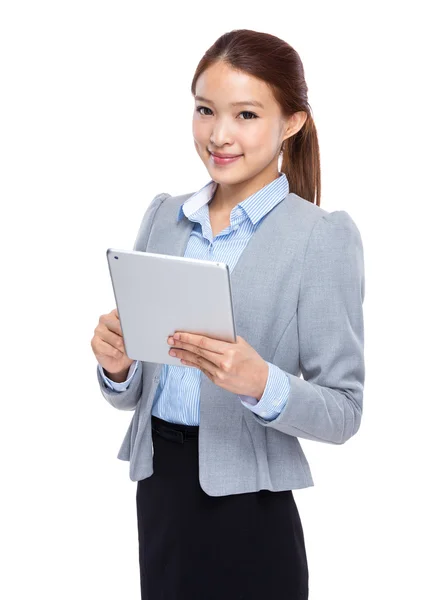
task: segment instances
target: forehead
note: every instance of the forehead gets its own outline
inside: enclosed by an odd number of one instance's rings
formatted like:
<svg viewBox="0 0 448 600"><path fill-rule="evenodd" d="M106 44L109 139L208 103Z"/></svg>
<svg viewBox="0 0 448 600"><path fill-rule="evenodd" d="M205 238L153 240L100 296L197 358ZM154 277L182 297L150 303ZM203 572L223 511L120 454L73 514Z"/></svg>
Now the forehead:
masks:
<svg viewBox="0 0 448 600"><path fill-rule="evenodd" d="M268 85L263 81L242 71L238 71L220 62L206 69L198 78L196 84L195 96L199 96L208 100L217 106L224 107L232 107L232 103L237 103L249 100L261 103L265 109L271 107L275 100Z"/></svg>

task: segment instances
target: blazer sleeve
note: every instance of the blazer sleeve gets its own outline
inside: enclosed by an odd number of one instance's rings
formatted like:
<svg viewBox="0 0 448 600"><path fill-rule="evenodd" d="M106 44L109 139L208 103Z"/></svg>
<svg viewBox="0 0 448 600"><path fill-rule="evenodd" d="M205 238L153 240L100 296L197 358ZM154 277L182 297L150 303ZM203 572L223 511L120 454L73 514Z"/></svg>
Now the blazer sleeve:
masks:
<svg viewBox="0 0 448 600"><path fill-rule="evenodd" d="M128 371L128 376L124 382L116 382L112 380L106 376L103 367L98 363L98 369L107 386L116 391L122 391L126 390L129 386L136 371L139 366L139 361L135 361L131 365Z"/></svg>
<svg viewBox="0 0 448 600"><path fill-rule="evenodd" d="M354 221L346 211L335 211L322 215L315 224L310 235L304 259L297 310L299 349L299 365L303 378L287 373L290 381L290 389L287 402L278 417L269 421L251 412L254 418L262 425L273 428L292 436L333 444L343 444L357 432L360 426L363 404L363 392L365 376L363 305L365 290L364 255L360 233Z"/></svg>
<svg viewBox="0 0 448 600"><path fill-rule="evenodd" d="M101 392L105 399L114 407L120 410L135 410L136 407L141 397L143 380L142 379L143 370L142 365L134 371L129 387L126 389L119 391L111 389L102 376L100 370L100 366L97 362L97 378ZM148 241L157 211L164 200L171 195L167 193L162 193L155 196L149 205L145 212L134 243L133 250L142 251L146 251Z"/></svg>

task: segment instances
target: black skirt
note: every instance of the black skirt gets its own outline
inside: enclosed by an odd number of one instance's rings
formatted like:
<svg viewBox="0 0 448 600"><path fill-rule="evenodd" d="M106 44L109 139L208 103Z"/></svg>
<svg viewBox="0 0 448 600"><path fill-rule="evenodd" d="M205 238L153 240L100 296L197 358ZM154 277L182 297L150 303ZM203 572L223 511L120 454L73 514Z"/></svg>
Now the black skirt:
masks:
<svg viewBox="0 0 448 600"><path fill-rule="evenodd" d="M198 426L174 424L152 416L154 454L153 459L154 472L151 476L138 482L136 494L141 592L141 600L308 600L308 569L304 538L300 516L291 490L272 492L268 490L216 497L207 495L200 486L198 460Z"/></svg>

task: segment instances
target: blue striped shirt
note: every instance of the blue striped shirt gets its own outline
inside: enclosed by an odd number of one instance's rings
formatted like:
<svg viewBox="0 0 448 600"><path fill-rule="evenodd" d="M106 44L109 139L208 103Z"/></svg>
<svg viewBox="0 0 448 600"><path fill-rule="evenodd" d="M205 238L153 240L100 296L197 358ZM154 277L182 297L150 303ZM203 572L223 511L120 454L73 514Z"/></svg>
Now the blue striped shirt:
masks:
<svg viewBox="0 0 448 600"><path fill-rule="evenodd" d="M179 209L178 221L185 216L194 223L185 251L184 257L223 262L227 263L232 272L242 252L264 218L289 192L289 185L286 174L282 173L276 179L235 206L230 213L230 225L219 233L214 239L209 216L209 203L217 189L217 183L212 180L186 200ZM200 399L201 372L199 368L164 364L162 370L160 379L153 403L152 414L169 422L191 425L199 425L200 415L199 405ZM278 416L285 405L289 394L290 384L286 373L275 365L266 361L269 369L268 377L264 393L258 402L256 398L239 395L240 401L250 410L267 420L272 420ZM137 369L141 368L140 361L134 361L130 368L128 380L121 383L114 382L105 375L100 364L99 369L104 380L111 389L122 391L128 387ZM167 354L170 347L167 342Z"/></svg>

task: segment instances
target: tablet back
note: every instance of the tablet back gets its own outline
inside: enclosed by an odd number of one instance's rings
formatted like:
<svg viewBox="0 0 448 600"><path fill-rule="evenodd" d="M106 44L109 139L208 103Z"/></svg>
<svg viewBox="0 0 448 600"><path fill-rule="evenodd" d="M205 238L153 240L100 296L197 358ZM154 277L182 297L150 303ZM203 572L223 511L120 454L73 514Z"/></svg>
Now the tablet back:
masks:
<svg viewBox="0 0 448 600"><path fill-rule="evenodd" d="M168 337L176 331L184 331L236 343L236 333L233 310L229 269L227 263L136 251L128 251L109 248L107 252L108 265L124 340L125 350L129 358L150 362L183 366L178 357L169 356Z"/></svg>

